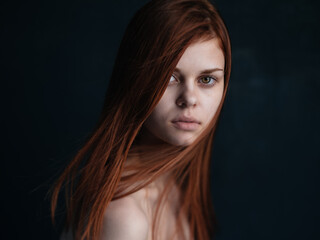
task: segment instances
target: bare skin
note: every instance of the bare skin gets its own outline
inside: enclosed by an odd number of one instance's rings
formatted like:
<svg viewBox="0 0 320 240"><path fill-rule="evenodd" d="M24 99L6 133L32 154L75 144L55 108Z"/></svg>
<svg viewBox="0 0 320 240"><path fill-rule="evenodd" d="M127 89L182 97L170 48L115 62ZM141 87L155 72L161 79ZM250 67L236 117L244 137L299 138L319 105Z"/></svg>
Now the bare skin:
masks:
<svg viewBox="0 0 320 240"><path fill-rule="evenodd" d="M152 240L152 219L159 196L163 187L162 187L154 182L148 186L128 196L111 202L108 207L104 219L103 228L100 240L108 239L112 240L113 239L121 240L127 239ZM164 205L160 216L159 223L158 238L164 240L171 239L174 233L176 221L175 216L175 212L177 208L177 189L173 189L169 195L168 201ZM187 228L189 229L185 220L184 219L185 239L190 239ZM178 238L174 236L173 240L178 240Z"/></svg>

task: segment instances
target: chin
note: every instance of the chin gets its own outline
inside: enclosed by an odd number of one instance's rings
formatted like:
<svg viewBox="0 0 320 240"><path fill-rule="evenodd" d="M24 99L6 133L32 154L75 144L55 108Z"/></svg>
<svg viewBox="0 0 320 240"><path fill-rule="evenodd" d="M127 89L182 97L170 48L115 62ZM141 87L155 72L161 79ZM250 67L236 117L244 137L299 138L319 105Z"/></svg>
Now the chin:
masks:
<svg viewBox="0 0 320 240"><path fill-rule="evenodd" d="M175 146L185 147L191 145L195 140L199 134L196 132L191 132L171 131L167 131L167 129L165 129L154 131L154 128L152 129L145 128L148 130L143 133L148 137L144 140L148 142L146 143L158 142L159 140L168 144Z"/></svg>
<svg viewBox="0 0 320 240"><path fill-rule="evenodd" d="M183 137L179 138L177 137L173 138L166 142L168 142L168 143L173 145L176 146L186 147L190 145L194 142L195 138L194 136L190 137Z"/></svg>

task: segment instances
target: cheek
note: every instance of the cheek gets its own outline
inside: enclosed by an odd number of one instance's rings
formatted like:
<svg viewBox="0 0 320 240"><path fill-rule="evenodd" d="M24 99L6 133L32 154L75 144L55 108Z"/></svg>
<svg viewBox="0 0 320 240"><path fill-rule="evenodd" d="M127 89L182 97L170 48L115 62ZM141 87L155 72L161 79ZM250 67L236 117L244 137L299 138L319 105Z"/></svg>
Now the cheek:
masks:
<svg viewBox="0 0 320 240"><path fill-rule="evenodd" d="M214 116L222 99L223 91L222 89L221 91L217 92L210 97L209 95L205 100L208 104L205 105L206 113L208 122L210 122Z"/></svg>
<svg viewBox="0 0 320 240"><path fill-rule="evenodd" d="M166 91L153 111L150 116L150 117L154 119L158 119L165 120L170 112L170 108L171 110L173 106L172 98L172 94L167 90Z"/></svg>
<svg viewBox="0 0 320 240"><path fill-rule="evenodd" d="M146 122L147 122L147 126L148 125L152 124L154 127L159 127L168 121L169 116L170 112L170 105L166 99L161 99L160 101L152 112L150 116L148 118Z"/></svg>
<svg viewBox="0 0 320 240"><path fill-rule="evenodd" d="M148 122L152 123L155 126L164 121L164 109L163 109L159 106L157 106L153 111L147 120L147 122Z"/></svg>

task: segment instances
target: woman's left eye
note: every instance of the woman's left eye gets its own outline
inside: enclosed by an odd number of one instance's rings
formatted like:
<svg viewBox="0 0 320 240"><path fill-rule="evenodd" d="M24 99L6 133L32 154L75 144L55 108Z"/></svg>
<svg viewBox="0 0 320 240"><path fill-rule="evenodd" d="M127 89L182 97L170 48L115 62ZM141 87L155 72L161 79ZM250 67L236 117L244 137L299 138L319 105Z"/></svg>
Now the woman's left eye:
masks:
<svg viewBox="0 0 320 240"><path fill-rule="evenodd" d="M201 77L199 80L201 84L209 85L213 85L215 83L216 79L210 76L204 76L206 77Z"/></svg>

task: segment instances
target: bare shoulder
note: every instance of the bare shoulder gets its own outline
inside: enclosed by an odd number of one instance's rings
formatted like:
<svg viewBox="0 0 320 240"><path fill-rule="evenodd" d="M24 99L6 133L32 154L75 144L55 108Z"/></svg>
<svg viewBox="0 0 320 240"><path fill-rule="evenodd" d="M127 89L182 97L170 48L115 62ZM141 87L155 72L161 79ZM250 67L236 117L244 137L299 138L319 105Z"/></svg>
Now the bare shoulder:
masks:
<svg viewBox="0 0 320 240"><path fill-rule="evenodd" d="M148 223L147 218L145 214L139 205L136 198L130 195L126 197L110 202L105 212L104 217L102 229L101 240L125 240L129 239L134 240L140 240L147 239L148 233Z"/></svg>

